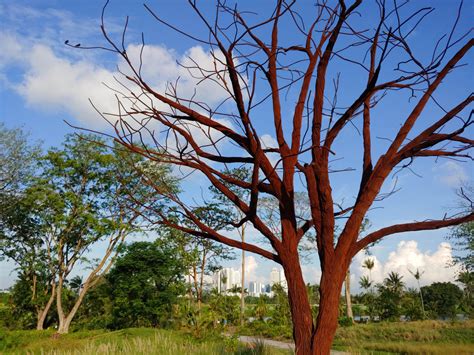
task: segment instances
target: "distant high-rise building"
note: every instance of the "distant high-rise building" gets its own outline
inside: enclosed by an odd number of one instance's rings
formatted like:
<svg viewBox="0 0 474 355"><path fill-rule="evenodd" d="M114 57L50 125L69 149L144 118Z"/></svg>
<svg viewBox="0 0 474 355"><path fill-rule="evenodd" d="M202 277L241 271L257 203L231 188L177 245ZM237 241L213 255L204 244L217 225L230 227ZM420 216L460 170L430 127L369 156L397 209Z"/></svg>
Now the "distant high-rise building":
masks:
<svg viewBox="0 0 474 355"><path fill-rule="evenodd" d="M277 284L282 285L283 289L287 290L287 283L283 270L278 268L272 268L271 272L270 273L270 286L274 286L272 285Z"/></svg>
<svg viewBox="0 0 474 355"><path fill-rule="evenodd" d="M272 268L272 269L270 273L270 285L272 286L275 284L279 284L280 282L280 271L277 269L279 268Z"/></svg>
<svg viewBox="0 0 474 355"><path fill-rule="evenodd" d="M265 285L260 282L256 281L253 281L249 282L249 295L255 297L260 297L261 294L265 293Z"/></svg>
<svg viewBox="0 0 474 355"><path fill-rule="evenodd" d="M232 268L224 268L214 273L213 278L213 285L219 293L226 293L230 290L235 287L241 287L241 282L240 271L236 270Z"/></svg>

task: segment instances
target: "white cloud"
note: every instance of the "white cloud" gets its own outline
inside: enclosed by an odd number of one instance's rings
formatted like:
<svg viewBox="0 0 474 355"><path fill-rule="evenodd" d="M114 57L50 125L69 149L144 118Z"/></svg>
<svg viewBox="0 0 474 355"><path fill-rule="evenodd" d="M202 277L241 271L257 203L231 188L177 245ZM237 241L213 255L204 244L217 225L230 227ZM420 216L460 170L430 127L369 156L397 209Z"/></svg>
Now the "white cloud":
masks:
<svg viewBox="0 0 474 355"><path fill-rule="evenodd" d="M456 162L452 161L447 161L440 165L433 168L433 170L435 173L435 178L440 182L447 186L457 188L469 179L468 174L463 166Z"/></svg>
<svg viewBox="0 0 474 355"><path fill-rule="evenodd" d="M278 148L278 143L275 138L268 134L265 134L260 137L260 139L261 143L264 148Z"/></svg>
<svg viewBox="0 0 474 355"><path fill-rule="evenodd" d="M89 98L96 102L101 111L116 112L116 105L113 93L101 83L113 83L113 73L90 62L81 60L75 62L56 56L50 48L43 45L37 45L31 49L29 67L23 81L17 88L18 92L24 97L28 105L47 110L64 112L71 115L89 127L96 127L105 125L104 121L99 117L89 102Z"/></svg>
<svg viewBox="0 0 474 355"><path fill-rule="evenodd" d="M0 31L0 48L2 49L0 52L0 68L16 63L24 61L24 48L22 44L18 40L14 34L4 31Z"/></svg>
<svg viewBox="0 0 474 355"><path fill-rule="evenodd" d="M106 124L95 111L89 101L90 98L101 112L118 113L117 102L114 93L103 84L122 90L116 82L115 77L127 84L130 84L119 72L106 68L93 56L66 56L63 47L60 51L57 46L52 46L49 40L32 42L30 38L24 38L16 33L0 33L0 68L11 66L19 67L24 73L21 82L8 82L9 86L14 86L19 94L24 97L28 105L39 109L67 113L84 125L92 128L101 127ZM146 45L143 51L143 65L141 73L146 81L153 87L163 93L169 83L177 84L177 93L179 97L202 101L211 106L222 102L229 94L212 80L205 80L201 82L199 77L204 75L196 70L185 66L199 65L206 73L214 68L221 71L225 67L209 53L199 46L192 47L181 56L173 50L162 46ZM127 52L133 63L138 66L141 46L132 44L127 47ZM190 129L200 138L207 135L198 127ZM156 108L169 111L165 105L155 100L152 105ZM123 61L119 61L119 68L126 73L131 73L125 67ZM4 75L2 81L15 80ZM231 125L230 121L222 119L222 124ZM204 110L202 106L194 105L194 109ZM227 83L227 78L223 74L222 81ZM69 49L70 52L79 52Z"/></svg>
<svg viewBox="0 0 474 355"><path fill-rule="evenodd" d="M263 275L258 275L257 273L259 269L259 264L254 256L250 255L245 257L245 279L247 284L250 281L256 281L263 282L265 278L261 276ZM240 266L239 270L241 273L242 269Z"/></svg>
<svg viewBox="0 0 474 355"><path fill-rule="evenodd" d="M302 268L303 276L305 283L315 284L319 284L320 282L321 275L321 271L319 266L307 265L302 265L301 268Z"/></svg>
<svg viewBox="0 0 474 355"><path fill-rule="evenodd" d="M399 243L396 251L390 253L385 263L380 262L376 256L368 256L361 252L354 259L351 270L355 274L354 284L354 288L358 289L357 283L362 275L369 275L369 271L362 266L363 261L368 258L374 260L375 265L372 271L372 280L376 283L382 282L389 272L397 272L403 276L403 280L408 287L416 287L416 281L410 271L414 272L418 269L423 274L420 280L421 285L428 285L434 282L453 282L459 269L456 267L450 266L453 260L451 244L447 243L440 243L437 250L432 253L428 252L422 252L418 247L418 243L413 240L408 241L402 241Z"/></svg>

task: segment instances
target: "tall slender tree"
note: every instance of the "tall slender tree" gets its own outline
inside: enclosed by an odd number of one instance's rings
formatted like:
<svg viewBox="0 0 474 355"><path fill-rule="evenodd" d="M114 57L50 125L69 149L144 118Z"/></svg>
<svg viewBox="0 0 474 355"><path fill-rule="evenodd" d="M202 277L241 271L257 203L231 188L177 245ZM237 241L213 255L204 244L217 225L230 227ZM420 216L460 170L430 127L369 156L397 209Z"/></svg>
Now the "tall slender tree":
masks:
<svg viewBox="0 0 474 355"><path fill-rule="evenodd" d="M422 272L421 273L419 269L415 269L417 270L414 272L410 270L409 271L413 276L416 280L418 285L419 292L421 303L422 313L424 318L426 316L425 313L424 304L423 295L420 283L421 276L424 274L424 271Z"/></svg>

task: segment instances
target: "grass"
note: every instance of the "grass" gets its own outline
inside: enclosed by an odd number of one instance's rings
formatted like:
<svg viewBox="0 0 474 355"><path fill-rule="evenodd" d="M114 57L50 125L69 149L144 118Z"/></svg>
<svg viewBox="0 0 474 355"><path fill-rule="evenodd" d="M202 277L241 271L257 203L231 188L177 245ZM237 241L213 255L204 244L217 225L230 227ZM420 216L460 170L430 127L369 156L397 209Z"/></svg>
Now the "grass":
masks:
<svg viewBox="0 0 474 355"><path fill-rule="evenodd" d="M173 355L178 354L237 354L241 355L260 354L288 354L288 353L256 344L249 346L238 343L235 339L224 339L220 338L198 341L188 335L174 331L148 328L131 328L113 332L101 331L81 331L61 336L57 338L53 337L55 331L0 331L0 354L49 354L53 355L80 354L153 354Z"/></svg>
<svg viewBox="0 0 474 355"><path fill-rule="evenodd" d="M337 331L334 343L334 348L356 353L362 352L383 353L422 354L474 354L474 321L458 322L420 321L419 322L393 323L360 324L349 327L340 327Z"/></svg>
<svg viewBox="0 0 474 355"><path fill-rule="evenodd" d="M287 351L266 347L261 344L246 346L238 342L236 338L223 338L217 335L203 340L197 340L189 335L176 331L146 328L131 328L113 332L100 330L92 331L80 331L61 336L57 339L53 338L54 331L0 331L0 354L147 354L217 354L238 354L242 355L251 354L288 354ZM474 321L456 322L423 321L423 322L359 324L348 327L340 327L337 332L333 348L353 353L376 354L399 353L406 354L474 354Z"/></svg>

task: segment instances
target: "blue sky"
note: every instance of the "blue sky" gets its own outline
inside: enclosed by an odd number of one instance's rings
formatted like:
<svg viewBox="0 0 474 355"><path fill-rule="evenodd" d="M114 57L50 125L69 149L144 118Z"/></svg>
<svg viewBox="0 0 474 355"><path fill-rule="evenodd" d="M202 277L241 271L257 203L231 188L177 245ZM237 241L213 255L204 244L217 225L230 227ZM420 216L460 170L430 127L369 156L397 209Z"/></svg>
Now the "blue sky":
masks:
<svg viewBox="0 0 474 355"><path fill-rule="evenodd" d="M116 58L104 52L75 50L64 45L65 40L84 45L103 44L99 28L102 1L63 1L59 0L5 1L0 2L0 119L9 127L22 127L31 134L32 140L42 140L45 147L56 146L62 142L64 135L73 131L64 121L83 127L105 129L104 123L88 103L89 98L105 109L115 107L109 91L100 83L113 81L113 75L119 63ZM373 229L399 222L441 217L456 205L455 189L464 181L472 181L473 164L444 160L424 160L415 162L413 169L420 177L405 171L390 179L385 187L386 192L396 180L401 190L369 214ZM112 35L119 36L126 15L130 16L128 41L132 46L137 44L142 30L150 47L149 56L151 64L144 70L155 83L165 82L182 73L175 64L176 60L183 61L190 55L206 61L206 49L160 25L145 11L141 2L112 0L107 10L106 23ZM453 279L454 269L445 268L451 257L451 249L444 237L449 231L439 231L411 233L390 237L372 249L373 257L377 259L380 276L389 271L399 271L409 279L408 268L426 269L426 281ZM413 35L414 51L424 58L428 56L431 43L443 33L447 32L452 24L457 7L457 1L415 1L417 7L432 6L436 9ZM400 117L414 106L406 94L387 99L383 106L375 111L374 128L379 136L390 137L400 122ZM153 8L172 23L181 25L196 36L203 35L202 27L183 1L159 1L152 4ZM472 67L465 67L445 81L436 98L449 107L472 89ZM338 155L344 158L334 166L359 168L360 138L355 131L348 129L338 142ZM330 70L330 76L342 70L341 85L345 89L340 98L342 104L358 94L357 89L365 84L351 66L336 63ZM336 200L349 202L356 194L360 171L333 175L332 182ZM272 264L255 256L249 256L249 279L267 280ZM468 31L473 13L473 5L467 2L456 33ZM269 1L240 1L238 6L262 13L268 10ZM0 288L9 286L13 278L10 264L2 263L0 279ZM314 262L304 266L307 280L313 282L318 281L318 265ZM263 119L257 122L257 129L271 141L275 135ZM363 255L356 258L352 267L356 280L363 272L360 266ZM288 28L282 27L282 40L289 41L293 39L293 32ZM426 122L441 112L434 108L428 110L422 119ZM202 186L206 182L196 175L186 186ZM203 87L203 95L220 97L213 87ZM377 139L374 148L375 154L379 154L387 143ZM311 9L312 1L302 1L297 4L304 10ZM361 9L371 19L375 10L369 5ZM212 13L211 2L203 1L205 13ZM258 113L263 117L268 114L268 107L263 106ZM291 114L291 104L284 108L284 113ZM463 62L472 62L472 52ZM239 260L229 264L238 268ZM191 80L184 89L192 89Z"/></svg>

